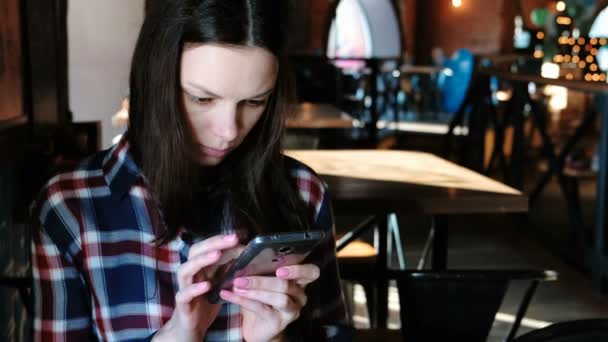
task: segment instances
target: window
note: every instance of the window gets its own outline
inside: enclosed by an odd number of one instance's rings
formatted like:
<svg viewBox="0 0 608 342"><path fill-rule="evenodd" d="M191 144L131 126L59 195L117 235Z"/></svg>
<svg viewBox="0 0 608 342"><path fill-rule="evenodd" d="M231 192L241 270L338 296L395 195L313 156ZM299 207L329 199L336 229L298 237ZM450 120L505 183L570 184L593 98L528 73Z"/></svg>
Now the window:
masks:
<svg viewBox="0 0 608 342"><path fill-rule="evenodd" d="M401 53L401 30L396 12L391 0L341 0L337 6L335 16L329 29L327 55L331 58L345 58L398 57Z"/></svg>

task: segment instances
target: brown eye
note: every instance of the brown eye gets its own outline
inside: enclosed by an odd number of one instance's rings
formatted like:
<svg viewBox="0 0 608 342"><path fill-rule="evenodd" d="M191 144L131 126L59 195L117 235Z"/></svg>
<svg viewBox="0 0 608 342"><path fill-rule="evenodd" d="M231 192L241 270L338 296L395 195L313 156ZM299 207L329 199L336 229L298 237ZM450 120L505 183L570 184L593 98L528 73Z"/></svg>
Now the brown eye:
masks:
<svg viewBox="0 0 608 342"><path fill-rule="evenodd" d="M245 101L246 105L252 107L260 107L265 105L266 104L266 100L249 100Z"/></svg>
<svg viewBox="0 0 608 342"><path fill-rule="evenodd" d="M206 105L211 103L213 99L209 98L201 98L193 96L190 96L190 100L194 103L198 105Z"/></svg>

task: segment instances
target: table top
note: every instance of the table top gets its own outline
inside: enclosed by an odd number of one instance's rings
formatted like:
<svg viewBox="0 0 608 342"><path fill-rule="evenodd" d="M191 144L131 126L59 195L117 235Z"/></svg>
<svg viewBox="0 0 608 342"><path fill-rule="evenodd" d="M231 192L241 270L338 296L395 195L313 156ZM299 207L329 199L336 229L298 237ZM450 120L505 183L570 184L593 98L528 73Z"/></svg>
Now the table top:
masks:
<svg viewBox="0 0 608 342"><path fill-rule="evenodd" d="M388 211L407 212L421 212L429 214L459 214L528 212L528 199L522 193L499 182L429 153L409 151L375 150L289 150L286 154L305 163L316 171L327 183L336 210L342 212L384 212Z"/></svg>
<svg viewBox="0 0 608 342"><path fill-rule="evenodd" d="M424 65L405 65L400 68L400 72L406 74L429 74L431 75L439 73L441 70L441 68L436 66Z"/></svg>
<svg viewBox="0 0 608 342"><path fill-rule="evenodd" d="M338 108L329 104L322 104L305 102L297 105L293 116L287 119L287 128L307 128L311 129L332 128L352 128L355 124L355 120L345 112L343 112Z"/></svg>
<svg viewBox="0 0 608 342"><path fill-rule="evenodd" d="M602 82L592 82L580 80L554 79L542 77L541 75L535 74L510 72L510 71L494 68L482 68L479 73L483 74L493 76L506 80L525 82L532 82L540 84L560 86L575 90L608 94L608 83Z"/></svg>

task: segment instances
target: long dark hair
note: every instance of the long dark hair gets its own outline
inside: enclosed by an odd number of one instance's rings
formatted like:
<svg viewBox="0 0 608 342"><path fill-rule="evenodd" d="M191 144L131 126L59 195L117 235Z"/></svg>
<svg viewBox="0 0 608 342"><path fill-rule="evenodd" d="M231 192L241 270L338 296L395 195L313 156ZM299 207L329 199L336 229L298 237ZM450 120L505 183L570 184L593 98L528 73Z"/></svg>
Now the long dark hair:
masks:
<svg viewBox="0 0 608 342"><path fill-rule="evenodd" d="M277 83L263 115L239 147L218 166L218 187L227 197L226 203L237 222L257 232L307 229L311 223L310 209L306 208L296 189L289 181L282 151L285 119L293 93L287 67L286 42L288 0L169 0L147 15L141 30L133 58L130 82L130 117L128 137L134 158L142 170L161 208L166 226L165 230L157 233L157 242L164 243L174 238L194 208L193 197L201 182L201 168L188 157L187 148L192 138L188 132L180 100L179 74L181 54L185 48L209 43L230 46L253 46L267 49L277 58L279 65Z"/></svg>

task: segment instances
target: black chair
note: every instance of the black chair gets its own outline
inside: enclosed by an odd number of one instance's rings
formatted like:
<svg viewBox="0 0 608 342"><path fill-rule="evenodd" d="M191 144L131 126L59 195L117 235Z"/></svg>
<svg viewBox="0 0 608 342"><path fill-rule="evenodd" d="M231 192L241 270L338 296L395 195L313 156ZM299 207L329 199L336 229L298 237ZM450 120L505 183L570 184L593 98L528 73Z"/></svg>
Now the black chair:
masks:
<svg viewBox="0 0 608 342"><path fill-rule="evenodd" d="M586 320L580 320L556 323L546 327L529 332L518 337L512 342L591 342L608 341L608 319L590 319Z"/></svg>
<svg viewBox="0 0 608 342"><path fill-rule="evenodd" d="M31 278L23 277L0 277L0 287L8 288L17 290L19 293L21 301L25 308L26 312L31 316L33 308L32 306L31 289L32 282Z"/></svg>
<svg viewBox="0 0 608 342"><path fill-rule="evenodd" d="M506 339L508 342L514 338L534 294L541 281L553 281L557 279L557 273L552 271L528 270L478 270L473 271L391 271L389 277L397 280L401 311L402 335L404 341L437 341L446 340L486 341L498 310L511 281L516 280L523 280L531 282L521 302L511 330Z"/></svg>

